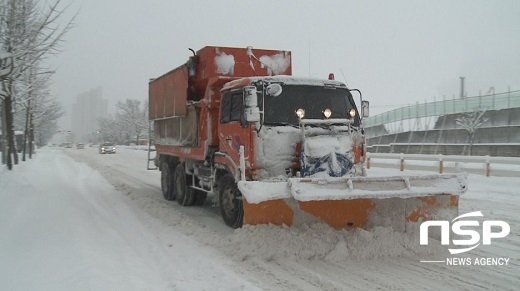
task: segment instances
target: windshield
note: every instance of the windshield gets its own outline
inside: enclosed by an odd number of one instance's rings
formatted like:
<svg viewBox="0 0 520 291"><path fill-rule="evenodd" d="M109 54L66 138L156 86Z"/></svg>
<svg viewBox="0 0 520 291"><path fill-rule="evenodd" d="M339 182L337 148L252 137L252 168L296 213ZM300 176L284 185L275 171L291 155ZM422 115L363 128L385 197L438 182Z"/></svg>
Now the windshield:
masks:
<svg viewBox="0 0 520 291"><path fill-rule="evenodd" d="M282 93L278 96L272 96L264 95L265 113L264 120L264 124L269 125L277 125L284 124L299 125L299 119L295 113L300 108L305 109L305 114L304 119L324 119L323 110L330 109L332 113L330 119L341 119L350 118L349 110L353 108L356 110L353 126L359 126L359 115L350 93L346 88L300 85L282 85ZM262 106L261 95L259 105Z"/></svg>
<svg viewBox="0 0 520 291"><path fill-rule="evenodd" d="M102 145L105 146L113 146L113 143L106 142Z"/></svg>

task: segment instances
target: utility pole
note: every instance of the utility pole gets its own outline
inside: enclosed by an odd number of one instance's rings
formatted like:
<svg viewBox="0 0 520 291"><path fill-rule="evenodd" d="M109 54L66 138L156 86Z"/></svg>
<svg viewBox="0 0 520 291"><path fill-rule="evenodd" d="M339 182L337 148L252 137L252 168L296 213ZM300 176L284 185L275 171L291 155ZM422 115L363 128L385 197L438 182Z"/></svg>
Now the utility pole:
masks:
<svg viewBox="0 0 520 291"><path fill-rule="evenodd" d="M461 99L465 97L464 86L465 77L460 77L461 83L460 97Z"/></svg>
<svg viewBox="0 0 520 291"><path fill-rule="evenodd" d="M2 142L2 149L1 147L2 154L2 158L1 160L2 164L6 164L7 160L7 133L6 122L5 105L3 100L0 100L0 120L2 125L0 129Z"/></svg>
<svg viewBox="0 0 520 291"><path fill-rule="evenodd" d="M22 161L26 161L26 157L27 141L29 133L29 117L31 113L31 109L30 111L31 105L31 100L30 97L27 104L26 113L26 117L24 135L23 145ZM30 91L29 94L31 94Z"/></svg>

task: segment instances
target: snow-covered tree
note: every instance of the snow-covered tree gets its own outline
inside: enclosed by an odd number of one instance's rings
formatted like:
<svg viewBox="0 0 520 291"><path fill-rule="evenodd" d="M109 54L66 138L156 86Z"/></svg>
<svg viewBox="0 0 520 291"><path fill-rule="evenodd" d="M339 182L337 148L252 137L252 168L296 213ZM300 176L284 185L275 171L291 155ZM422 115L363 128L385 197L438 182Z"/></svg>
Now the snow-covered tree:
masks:
<svg viewBox="0 0 520 291"><path fill-rule="evenodd" d="M142 107L141 105L141 101L128 99L124 102L119 101L116 105L117 109L116 118L117 122L121 125L132 139L135 139L135 143L139 145L140 138L146 135L148 131L148 104L146 101Z"/></svg>
<svg viewBox="0 0 520 291"><path fill-rule="evenodd" d="M482 111L468 112L459 117L455 120L458 125L465 129L468 133L469 151L469 155L472 155L472 147L474 142L474 138L476 130L482 126L482 124L488 119L483 117L486 111Z"/></svg>
<svg viewBox="0 0 520 291"><path fill-rule="evenodd" d="M120 144L123 139L123 133L122 129L116 119L112 116L107 117L98 119L99 128L99 132L97 132L96 142L103 142L107 141L117 143L115 144Z"/></svg>
<svg viewBox="0 0 520 291"><path fill-rule="evenodd" d="M138 144L140 139L148 133L148 104L146 101L142 107L141 101L128 99L123 102L120 101L116 103L116 108L117 108L115 116L110 116L107 118L102 118L98 120L99 128L99 141L110 141L119 144L125 144L129 142L134 142Z"/></svg>
<svg viewBox="0 0 520 291"><path fill-rule="evenodd" d="M52 136L56 132L57 126L57 119L61 117L64 113L60 104L51 96L48 88L48 84L53 71L39 72L35 72L33 68L23 73L17 84L16 105L16 109L14 117L15 128L19 129L23 129L24 133L23 143L16 146L23 149L22 160L25 160L26 150L29 150L29 158L31 158L34 143L39 146L44 145Z"/></svg>
<svg viewBox="0 0 520 291"><path fill-rule="evenodd" d="M38 66L49 54L57 52L58 47L64 36L71 28L73 19L61 26L58 20L62 17L64 10L60 10L60 0L54 2L43 7L35 0L0 0L0 101L2 105L2 128L4 141L3 156L8 168L12 170L13 162L17 165L18 161L14 136L14 115L17 95L17 86L24 73L31 69L38 70Z"/></svg>

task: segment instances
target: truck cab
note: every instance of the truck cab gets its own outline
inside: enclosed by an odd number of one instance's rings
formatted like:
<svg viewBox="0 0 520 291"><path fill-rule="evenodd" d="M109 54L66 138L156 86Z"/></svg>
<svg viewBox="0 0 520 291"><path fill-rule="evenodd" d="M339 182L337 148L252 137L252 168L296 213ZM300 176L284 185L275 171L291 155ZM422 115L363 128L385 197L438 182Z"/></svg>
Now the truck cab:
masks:
<svg viewBox="0 0 520 291"><path fill-rule="evenodd" d="M221 105L219 130L220 146L234 161L240 160L239 153L240 146L244 146L246 179L253 180L312 175L318 172L326 171L330 176L361 175L363 171L360 162L364 158L363 139L360 115L350 90L343 83L331 80L307 79L288 76L275 76L271 77L254 77L237 80L226 84L222 90L223 96Z"/></svg>

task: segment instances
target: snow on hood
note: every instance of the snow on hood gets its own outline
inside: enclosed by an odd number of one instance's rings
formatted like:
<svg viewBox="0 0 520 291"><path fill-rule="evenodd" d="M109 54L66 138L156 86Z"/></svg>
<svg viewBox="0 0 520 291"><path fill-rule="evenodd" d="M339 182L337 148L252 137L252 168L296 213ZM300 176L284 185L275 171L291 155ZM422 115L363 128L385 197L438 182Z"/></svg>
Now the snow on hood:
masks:
<svg viewBox="0 0 520 291"><path fill-rule="evenodd" d="M344 154L351 150L353 141L351 137L346 135L341 135L337 136L319 136L307 137L305 140L305 152L307 156L317 158L334 153L339 153Z"/></svg>
<svg viewBox="0 0 520 291"><path fill-rule="evenodd" d="M255 141L256 162L257 166L263 169L258 171L261 178L275 177L279 176L286 177L285 169L291 166L292 157L297 143L301 142L301 130L290 126L283 126L279 127L264 127L259 133Z"/></svg>
<svg viewBox="0 0 520 291"><path fill-rule="evenodd" d="M278 177L282 179L287 179L287 175L285 169L291 167L293 156L297 144L302 142L302 133L301 129L290 126L264 126L255 140L256 165L262 169L258 171L261 180L268 178ZM310 127L306 128L306 155L313 157L322 157L330 154L334 152L340 153L344 155L349 153L352 149L353 137L358 135L357 131L350 134L339 132L345 130L346 126L334 126L329 129L314 127Z"/></svg>
<svg viewBox="0 0 520 291"><path fill-rule="evenodd" d="M301 177L328 176L338 177L347 176L352 176L356 172L354 168L354 156L352 150L353 139L351 135L330 135L306 136L301 157Z"/></svg>

